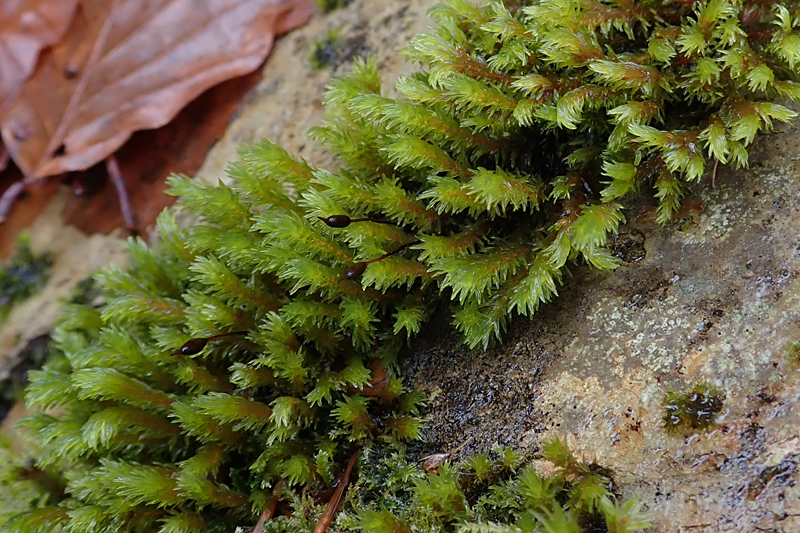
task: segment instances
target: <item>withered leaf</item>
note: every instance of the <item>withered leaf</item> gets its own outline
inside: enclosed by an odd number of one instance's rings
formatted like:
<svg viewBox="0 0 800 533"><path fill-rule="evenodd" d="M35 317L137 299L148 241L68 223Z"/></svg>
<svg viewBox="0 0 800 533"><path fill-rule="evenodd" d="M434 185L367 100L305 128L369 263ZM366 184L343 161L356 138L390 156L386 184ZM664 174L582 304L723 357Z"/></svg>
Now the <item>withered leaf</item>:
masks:
<svg viewBox="0 0 800 533"><path fill-rule="evenodd" d="M6 99L13 95L20 85L33 71L40 52L43 48L57 42L67 29L79 0L1 0L0 5L0 112Z"/></svg>
<svg viewBox="0 0 800 533"><path fill-rule="evenodd" d="M36 70L9 105L0 125L2 137L11 156L27 177L37 178L73 170L84 170L111 154L129 138L133 131L159 127L170 121L184 105L208 88L222 81L254 70L268 54L275 34L285 32L305 22L313 11L309 0L217 0L206 2L190 0L81 0L71 26L63 40L43 53Z"/></svg>
<svg viewBox="0 0 800 533"><path fill-rule="evenodd" d="M257 85L263 75L257 70L216 85L188 104L167 125L154 129L135 132L128 141L113 153L119 167L136 221L136 226L142 235L149 235L154 228L156 217L164 209L177 199L165 193L167 188L166 177L173 173L195 175L202 165L211 148L223 134L246 94ZM72 186L76 193L70 197L64 211L64 221L88 234L110 232L125 225L116 188L107 175L106 165L100 163L87 170L70 174L67 178L73 177ZM6 223L0 225L0 242L4 225L11 223L12 214Z"/></svg>

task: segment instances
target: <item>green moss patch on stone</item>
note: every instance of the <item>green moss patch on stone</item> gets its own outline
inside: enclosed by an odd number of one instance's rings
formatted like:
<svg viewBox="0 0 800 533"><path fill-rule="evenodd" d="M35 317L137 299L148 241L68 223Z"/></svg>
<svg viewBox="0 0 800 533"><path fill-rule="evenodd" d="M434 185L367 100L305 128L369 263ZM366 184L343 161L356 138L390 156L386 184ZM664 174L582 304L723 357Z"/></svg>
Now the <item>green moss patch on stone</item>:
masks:
<svg viewBox="0 0 800 533"><path fill-rule="evenodd" d="M706 431L716 426L717 418L721 412L724 404L724 395L720 394L717 389L705 383L697 383L689 390L685 392L678 392L672 391L668 392L664 401L665 411L663 419L663 424L666 430L671 433L694 433Z"/></svg>
<svg viewBox="0 0 800 533"><path fill-rule="evenodd" d="M47 253L35 253L32 249L28 238L23 236L20 240L14 256L7 264L0 267L0 321L4 318L14 304L32 295L40 289L49 278L49 273L53 260L51 255Z"/></svg>

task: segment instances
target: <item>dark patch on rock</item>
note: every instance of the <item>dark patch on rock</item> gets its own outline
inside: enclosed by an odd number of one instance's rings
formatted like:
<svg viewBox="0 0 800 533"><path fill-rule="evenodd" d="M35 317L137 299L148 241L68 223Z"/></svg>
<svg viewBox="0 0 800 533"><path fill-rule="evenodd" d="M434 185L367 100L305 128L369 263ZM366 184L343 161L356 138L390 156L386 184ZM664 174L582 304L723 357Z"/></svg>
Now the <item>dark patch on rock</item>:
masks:
<svg viewBox="0 0 800 533"><path fill-rule="evenodd" d="M646 257L645 244L645 237L644 233L636 229L632 229L628 231L622 231L618 234L612 237L609 244L612 254L626 263L634 263L642 260Z"/></svg>

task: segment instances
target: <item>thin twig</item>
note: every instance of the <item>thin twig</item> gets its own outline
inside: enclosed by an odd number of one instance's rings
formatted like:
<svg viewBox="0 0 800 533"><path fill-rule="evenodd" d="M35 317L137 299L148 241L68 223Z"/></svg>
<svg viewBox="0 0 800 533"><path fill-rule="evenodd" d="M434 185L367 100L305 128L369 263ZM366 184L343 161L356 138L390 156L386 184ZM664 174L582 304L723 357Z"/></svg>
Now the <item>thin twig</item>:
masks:
<svg viewBox="0 0 800 533"><path fill-rule="evenodd" d="M328 528L335 514L344 492L348 484L349 478L356 461L359 453L359 448L352 455L342 476L340 479L338 487L320 518L315 528L313 533L324 533Z"/></svg>
<svg viewBox="0 0 800 533"><path fill-rule="evenodd" d="M30 182L26 179L23 179L12 184L0 197L0 223L3 223L6 219L9 212L16 200Z"/></svg>
<svg viewBox="0 0 800 533"><path fill-rule="evenodd" d="M368 264L368 265L377 262L384 260L391 256L398 254L406 249L411 246L419 243L422 241L416 240L402 245L395 249L377 258L365 262Z"/></svg>
<svg viewBox="0 0 800 533"><path fill-rule="evenodd" d="M106 166L109 177L116 190L119 199L121 211L126 228L134 235L138 233L136 226L135 218L132 211L129 198L125 186L118 164L113 154L105 159Z"/></svg>
<svg viewBox="0 0 800 533"><path fill-rule="evenodd" d="M278 504L278 498L276 492L283 479L282 477L275 485L273 488L273 495L259 518L257 523L251 533L264 533L265 523L273 518Z"/></svg>
<svg viewBox="0 0 800 533"><path fill-rule="evenodd" d="M712 182L712 189L716 189L715 182L717 170L719 164L719 160L715 160L715 163L712 172L711 176Z"/></svg>

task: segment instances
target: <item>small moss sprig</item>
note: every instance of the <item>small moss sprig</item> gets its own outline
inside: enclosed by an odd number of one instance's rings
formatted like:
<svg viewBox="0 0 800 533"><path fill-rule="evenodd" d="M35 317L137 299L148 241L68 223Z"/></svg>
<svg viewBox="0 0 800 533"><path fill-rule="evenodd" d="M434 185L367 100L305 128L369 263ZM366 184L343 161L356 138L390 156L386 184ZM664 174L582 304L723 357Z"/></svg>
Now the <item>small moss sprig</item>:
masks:
<svg viewBox="0 0 800 533"><path fill-rule="evenodd" d="M724 405L724 395L720 394L717 389L705 383L696 383L687 391L683 392L669 391L664 400L665 413L662 422L666 430L671 433L694 433L707 431L716 426L717 419L721 413Z"/></svg>
<svg viewBox="0 0 800 533"><path fill-rule="evenodd" d="M317 70L323 69L336 62L339 55L338 48L341 46L339 34L340 30L330 30L323 39L315 41L313 49L310 56L310 62L312 67Z"/></svg>
<svg viewBox="0 0 800 533"><path fill-rule="evenodd" d="M325 13L328 13L337 9L343 8L350 4L354 0L317 0L316 2Z"/></svg>
<svg viewBox="0 0 800 533"><path fill-rule="evenodd" d="M0 267L0 323L6 317L13 304L32 295L46 283L50 275L50 270L53 260L49 253L35 253L32 249L28 238L22 237L19 242L14 255L10 262Z"/></svg>
<svg viewBox="0 0 800 533"><path fill-rule="evenodd" d="M792 366L796 367L800 367L800 341L790 341L787 345L784 352L784 357Z"/></svg>

